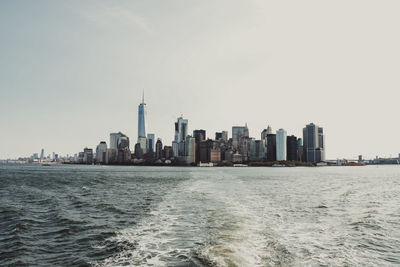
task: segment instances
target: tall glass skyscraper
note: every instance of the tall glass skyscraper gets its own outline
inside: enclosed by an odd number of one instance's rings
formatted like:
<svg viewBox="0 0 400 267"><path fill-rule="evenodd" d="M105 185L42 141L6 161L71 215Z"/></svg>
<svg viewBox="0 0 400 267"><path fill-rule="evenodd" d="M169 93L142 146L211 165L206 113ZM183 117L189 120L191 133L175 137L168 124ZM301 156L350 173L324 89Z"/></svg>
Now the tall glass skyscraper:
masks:
<svg viewBox="0 0 400 267"><path fill-rule="evenodd" d="M139 104L138 109L138 141L140 137L146 137L146 131L145 114L146 113L145 106L146 105L144 102L144 95L143 93L142 99L142 103Z"/></svg>
<svg viewBox="0 0 400 267"><path fill-rule="evenodd" d="M276 159L279 161L283 161L287 160L287 134L285 130L283 129L279 129L276 133Z"/></svg>

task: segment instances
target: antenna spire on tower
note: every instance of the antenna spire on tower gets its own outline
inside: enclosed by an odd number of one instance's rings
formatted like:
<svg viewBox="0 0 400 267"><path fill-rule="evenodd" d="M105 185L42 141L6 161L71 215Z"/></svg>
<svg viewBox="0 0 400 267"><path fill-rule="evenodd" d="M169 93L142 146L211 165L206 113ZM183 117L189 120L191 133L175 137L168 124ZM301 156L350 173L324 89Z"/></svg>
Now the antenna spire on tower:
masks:
<svg viewBox="0 0 400 267"><path fill-rule="evenodd" d="M142 102L144 105L144 90L143 88L142 95Z"/></svg>

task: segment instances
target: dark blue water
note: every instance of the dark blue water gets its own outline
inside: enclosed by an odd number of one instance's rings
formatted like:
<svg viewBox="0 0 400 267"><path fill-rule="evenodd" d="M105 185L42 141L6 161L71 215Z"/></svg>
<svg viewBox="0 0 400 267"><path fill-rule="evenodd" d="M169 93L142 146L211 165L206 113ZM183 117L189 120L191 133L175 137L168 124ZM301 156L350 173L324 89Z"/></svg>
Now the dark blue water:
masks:
<svg viewBox="0 0 400 267"><path fill-rule="evenodd" d="M359 167L294 168L184 168L80 166L0 165L0 266L117 266L132 265L177 266L299 266L309 265L387 266L400 264L400 171L399 166Z"/></svg>

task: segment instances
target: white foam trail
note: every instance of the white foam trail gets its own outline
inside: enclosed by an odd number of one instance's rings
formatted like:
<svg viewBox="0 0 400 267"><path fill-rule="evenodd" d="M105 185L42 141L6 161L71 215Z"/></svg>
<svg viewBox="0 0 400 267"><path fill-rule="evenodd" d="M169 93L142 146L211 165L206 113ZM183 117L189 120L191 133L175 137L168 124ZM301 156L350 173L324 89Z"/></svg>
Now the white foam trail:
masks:
<svg viewBox="0 0 400 267"><path fill-rule="evenodd" d="M213 172L201 171L191 173L192 179L184 182L177 188L164 197L163 201L145 218L137 225L122 231L112 240L121 243L127 242L135 245L134 249L128 248L116 256L94 265L101 266L114 266L126 264L135 265L160 266L171 265L175 263L187 261L194 257L198 257L217 266L263 266L263 260L267 255L265 251L265 241L262 206L259 201L247 187L243 181L231 175L213 170Z"/></svg>

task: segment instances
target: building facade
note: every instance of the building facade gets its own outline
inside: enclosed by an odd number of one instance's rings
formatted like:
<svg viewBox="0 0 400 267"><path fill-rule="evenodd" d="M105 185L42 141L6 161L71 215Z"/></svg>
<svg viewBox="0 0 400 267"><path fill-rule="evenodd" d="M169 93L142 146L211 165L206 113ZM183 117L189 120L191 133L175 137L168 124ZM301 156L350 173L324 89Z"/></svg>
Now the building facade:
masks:
<svg viewBox="0 0 400 267"><path fill-rule="evenodd" d="M325 148L324 139L323 128L316 125L310 122L303 130L303 146L305 157L305 161L310 162L320 162L325 160Z"/></svg>
<svg viewBox="0 0 400 267"><path fill-rule="evenodd" d="M142 102L139 104L138 109L138 139L141 137L146 137L146 122L145 118L146 114L146 105L144 101L144 93L142 97ZM139 144L139 141L138 142Z"/></svg>
<svg viewBox="0 0 400 267"><path fill-rule="evenodd" d="M107 145L105 141L101 141L97 147L96 148L96 163L101 164L105 164L106 162L107 149Z"/></svg>
<svg viewBox="0 0 400 267"><path fill-rule="evenodd" d="M234 150L237 150L239 146L239 142L241 138L245 137L249 137L249 131L247 125L247 124L244 126L233 126L232 129L232 145Z"/></svg>
<svg viewBox="0 0 400 267"><path fill-rule="evenodd" d="M286 161L287 159L287 134L285 130L283 129L279 129L276 133L276 160L279 161Z"/></svg>
<svg viewBox="0 0 400 267"><path fill-rule="evenodd" d="M267 161L276 161L276 135L274 134L268 134L267 137Z"/></svg>
<svg viewBox="0 0 400 267"><path fill-rule="evenodd" d="M298 144L297 137L293 135L289 136L287 136L287 160L290 161L297 161L298 151Z"/></svg>
<svg viewBox="0 0 400 267"><path fill-rule="evenodd" d="M147 135L147 144L146 148L148 153L152 153L154 152L155 140L155 134L150 133L148 134Z"/></svg>
<svg viewBox="0 0 400 267"><path fill-rule="evenodd" d="M160 159L163 158L163 148L162 150L163 145L162 142L160 138L158 138L156 143L155 146L156 150L155 151L155 155L156 159Z"/></svg>

